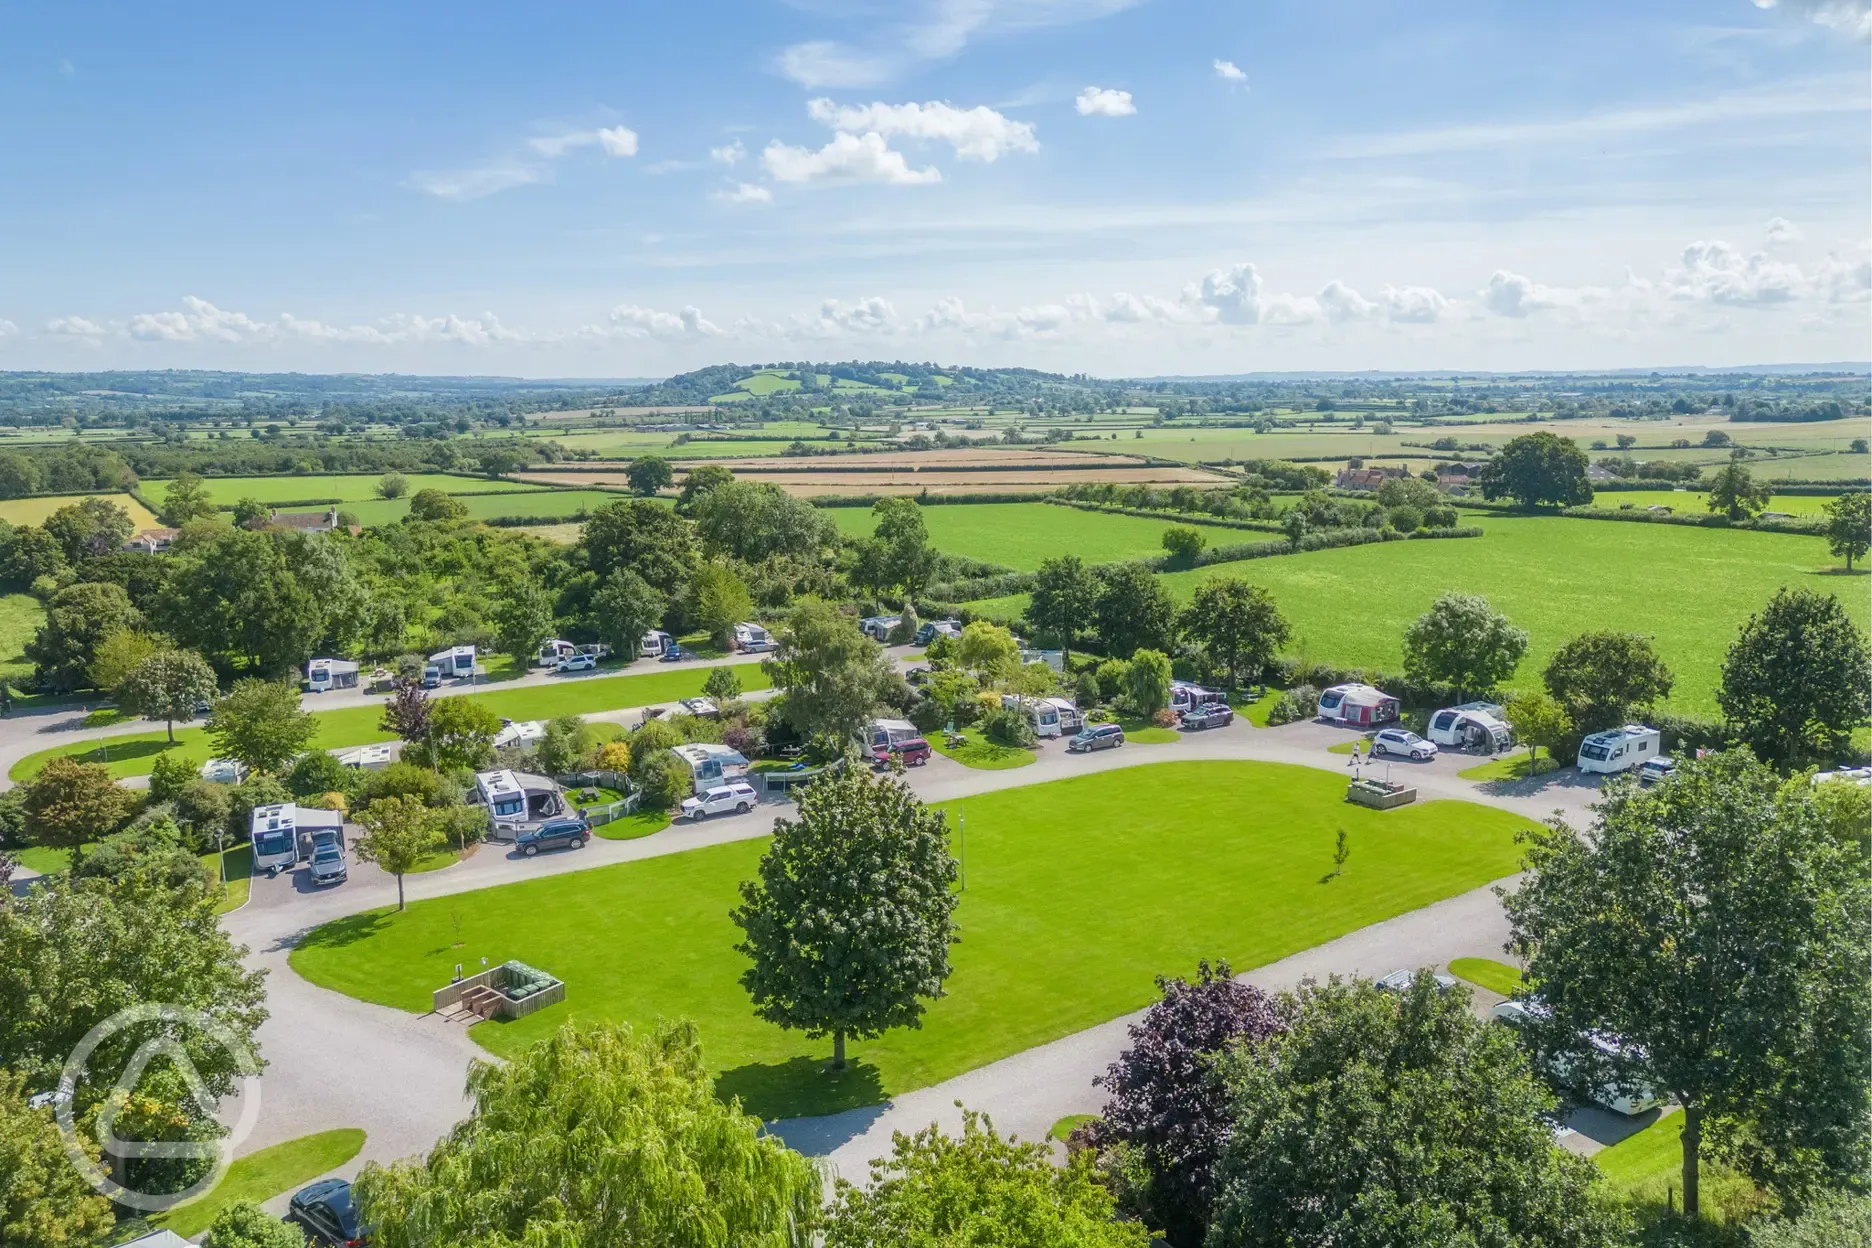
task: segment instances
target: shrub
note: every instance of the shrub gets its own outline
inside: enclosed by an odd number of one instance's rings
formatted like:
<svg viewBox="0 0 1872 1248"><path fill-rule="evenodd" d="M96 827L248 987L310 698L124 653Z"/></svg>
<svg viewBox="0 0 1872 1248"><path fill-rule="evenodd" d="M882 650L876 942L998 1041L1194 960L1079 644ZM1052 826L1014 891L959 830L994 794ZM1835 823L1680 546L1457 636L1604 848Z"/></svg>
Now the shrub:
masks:
<svg viewBox="0 0 1872 1248"><path fill-rule="evenodd" d="M597 751L595 761L598 768L620 772L629 772L632 757L630 742L625 739L617 739L604 743Z"/></svg>
<svg viewBox="0 0 1872 1248"><path fill-rule="evenodd" d="M462 848L483 841L489 829L489 819L486 806L456 803L447 805L435 813L436 825L446 845Z"/></svg>
<svg viewBox="0 0 1872 1248"><path fill-rule="evenodd" d="M680 731L670 724L660 720L651 720L631 732L629 736L631 765L630 772L633 783L646 788L644 773L654 760L666 756L669 748L685 743Z"/></svg>
<svg viewBox="0 0 1872 1248"><path fill-rule="evenodd" d="M1000 745L1025 748L1035 746L1037 738L1027 716L1016 707L997 707L982 716L981 725L984 736L990 741Z"/></svg>
<svg viewBox="0 0 1872 1248"><path fill-rule="evenodd" d="M229 804L226 827L229 838L234 844L247 840L250 836L252 810L258 806L286 803L294 800L290 791L276 779L265 775L250 775L244 782L228 789Z"/></svg>
<svg viewBox="0 0 1872 1248"><path fill-rule="evenodd" d="M296 761L287 778L287 786L296 797L304 797L325 792L350 790L356 782L356 771L344 766L332 755L322 750L313 750L302 756Z"/></svg>
<svg viewBox="0 0 1872 1248"><path fill-rule="evenodd" d="M924 697L911 708L908 717L918 730L926 734L934 732L946 722L947 716L943 707L932 698Z"/></svg>
<svg viewBox="0 0 1872 1248"><path fill-rule="evenodd" d="M158 802L171 801L191 782L198 778L197 770L191 762L177 751L166 751L156 757L153 761L149 779L149 794L152 800Z"/></svg>
<svg viewBox="0 0 1872 1248"><path fill-rule="evenodd" d="M1417 507L1406 505L1393 508L1389 513L1389 520L1393 528L1402 533L1413 532L1424 524L1424 515Z"/></svg>
<svg viewBox="0 0 1872 1248"><path fill-rule="evenodd" d="M594 740L591 729L576 714L556 717L548 722L536 750L536 757L541 770L547 774L554 775L573 771L584 765L592 753Z"/></svg>
<svg viewBox="0 0 1872 1248"><path fill-rule="evenodd" d="M1432 529L1444 529L1453 528L1457 525L1459 517L1455 508L1448 505L1439 505L1426 508L1423 512L1423 526Z"/></svg>
<svg viewBox="0 0 1872 1248"><path fill-rule="evenodd" d="M742 691L742 683L738 675L732 668L724 666L712 669L703 686L703 693L710 698L719 701L726 701L738 697Z"/></svg>
<svg viewBox="0 0 1872 1248"><path fill-rule="evenodd" d="M170 803L177 821L191 836L204 842L212 840L217 830L228 829L232 800L231 786L196 777L176 794ZM244 837L248 830L242 827L236 835Z"/></svg>
<svg viewBox="0 0 1872 1248"><path fill-rule="evenodd" d="M204 1248L301 1248L305 1238L298 1227L273 1216L251 1201L239 1201L223 1207L217 1214L203 1243Z"/></svg>
<svg viewBox="0 0 1872 1248"><path fill-rule="evenodd" d="M633 769L632 778L642 794L640 805L645 809L668 810L676 806L691 793L693 786L691 773L686 766L666 750L649 756L642 767Z"/></svg>
<svg viewBox="0 0 1872 1248"><path fill-rule="evenodd" d="M399 760L370 775L364 786L364 805L386 797L412 796L419 798L426 806L438 805L442 781L436 773L416 765Z"/></svg>
<svg viewBox="0 0 1872 1248"><path fill-rule="evenodd" d="M1179 722L1179 718L1176 712L1167 708L1162 708L1153 713L1151 718L1154 725L1161 728L1175 728Z"/></svg>
<svg viewBox="0 0 1872 1248"><path fill-rule="evenodd" d="M751 759L764 755L767 750L767 737L763 727L745 716L740 716L723 724L721 731L721 742Z"/></svg>
<svg viewBox="0 0 1872 1248"><path fill-rule="evenodd" d="M1097 672L1088 670L1079 675L1074 685L1074 698L1077 705L1084 710L1098 705L1102 700L1102 688Z"/></svg>
<svg viewBox="0 0 1872 1248"><path fill-rule="evenodd" d="M1313 686L1304 684L1285 691L1270 709L1268 720L1269 726L1276 726L1313 719L1318 713L1319 690Z"/></svg>

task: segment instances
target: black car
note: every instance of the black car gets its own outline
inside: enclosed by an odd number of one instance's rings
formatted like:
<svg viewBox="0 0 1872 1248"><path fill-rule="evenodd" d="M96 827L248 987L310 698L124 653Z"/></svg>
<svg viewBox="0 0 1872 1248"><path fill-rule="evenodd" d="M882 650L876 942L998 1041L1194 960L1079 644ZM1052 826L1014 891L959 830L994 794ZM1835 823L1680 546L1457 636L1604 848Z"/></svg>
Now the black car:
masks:
<svg viewBox="0 0 1872 1248"><path fill-rule="evenodd" d="M584 843L592 834L592 825L583 820L547 820L529 833L521 833L513 839L513 847L531 858L542 849L584 849Z"/></svg>
<svg viewBox="0 0 1872 1248"><path fill-rule="evenodd" d="M516 849L525 856L536 856L542 849L583 848L589 837L589 825L583 819L560 819L547 822L535 829L519 834L516 839Z"/></svg>
<svg viewBox="0 0 1872 1248"><path fill-rule="evenodd" d="M336 1178L317 1181L291 1196L285 1222L298 1225L313 1244L352 1248L369 1243L369 1235L361 1228L352 1196L352 1184Z"/></svg>
<svg viewBox="0 0 1872 1248"><path fill-rule="evenodd" d="M1182 714L1180 720L1181 727L1186 730L1197 730L1229 725L1234 719L1234 710L1224 703L1209 703L1196 706Z"/></svg>

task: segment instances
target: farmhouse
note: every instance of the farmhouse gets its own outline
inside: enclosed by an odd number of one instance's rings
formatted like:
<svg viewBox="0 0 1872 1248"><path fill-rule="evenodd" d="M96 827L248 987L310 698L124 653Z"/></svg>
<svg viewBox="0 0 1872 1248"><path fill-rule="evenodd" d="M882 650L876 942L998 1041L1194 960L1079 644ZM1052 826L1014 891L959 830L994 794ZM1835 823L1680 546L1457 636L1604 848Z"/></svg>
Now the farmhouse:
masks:
<svg viewBox="0 0 1872 1248"><path fill-rule="evenodd" d="M1336 475L1335 486L1341 490L1375 491L1382 487L1386 481L1410 476L1409 469L1404 467L1386 467L1374 466L1368 467L1343 469Z"/></svg>
<svg viewBox="0 0 1872 1248"><path fill-rule="evenodd" d="M167 553L180 533L179 529L168 527L156 527L140 530L123 544L123 549L128 552L154 554Z"/></svg>

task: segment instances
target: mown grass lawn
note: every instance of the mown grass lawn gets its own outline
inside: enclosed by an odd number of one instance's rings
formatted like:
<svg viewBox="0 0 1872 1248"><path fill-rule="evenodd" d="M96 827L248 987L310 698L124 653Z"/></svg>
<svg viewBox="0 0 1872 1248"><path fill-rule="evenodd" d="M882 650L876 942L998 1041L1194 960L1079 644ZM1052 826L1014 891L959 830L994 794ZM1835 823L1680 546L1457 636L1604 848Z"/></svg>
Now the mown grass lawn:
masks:
<svg viewBox="0 0 1872 1248"><path fill-rule="evenodd" d="M964 743L958 746L949 746L945 734L940 731L930 734L928 738L933 748L947 757L970 768L988 770L1010 769L1029 765L1038 760L1033 750L1017 746L1004 745L990 741L977 729L964 728L957 734L964 738Z"/></svg>
<svg viewBox="0 0 1872 1248"><path fill-rule="evenodd" d="M586 714L670 701L699 694L711 668L649 670L643 674L568 678L545 685L450 696L472 696L500 716L517 720L548 719L563 715ZM173 747L162 730L75 743L31 754L14 764L8 775L17 783L32 779L52 758L71 755L86 763L104 763L117 778L148 775L155 757L174 747L198 765L212 757L212 745L205 728L177 728ZM375 704L314 713L320 727L313 741L314 748L335 749L395 739L380 727L381 706ZM745 692L768 688L771 684L757 663L735 666Z"/></svg>
<svg viewBox="0 0 1872 1248"><path fill-rule="evenodd" d="M218 1184L206 1194L151 1220L177 1235L191 1237L207 1230L223 1207L243 1200L262 1202L295 1188L351 1160L361 1151L366 1139L365 1130L345 1127L283 1142L234 1160Z"/></svg>
<svg viewBox="0 0 1872 1248"><path fill-rule="evenodd" d="M1655 1220L1670 1207L1682 1209L1682 1118L1673 1108L1644 1129L1593 1155L1592 1159L1604 1177L1608 1194L1628 1209L1641 1224ZM1719 1225L1737 1224L1762 1210L1762 1198L1748 1178L1704 1158L1698 1170L1702 1217Z"/></svg>
<svg viewBox="0 0 1872 1248"><path fill-rule="evenodd" d="M1512 996L1522 986L1522 974L1517 968L1494 959L1477 957L1455 958L1448 966L1452 975L1504 997Z"/></svg>
<svg viewBox="0 0 1872 1248"><path fill-rule="evenodd" d="M1043 560L1072 552L1091 564L1163 555L1162 534L1178 522L1088 511L1042 503L1009 503L1005 504L948 504L923 507L922 513L932 544L939 550L1023 570L1037 569ZM869 507L829 508L842 533L858 537L869 536L875 527L875 516ZM1199 524L1199 518L1191 521L1215 546L1267 535Z"/></svg>
<svg viewBox="0 0 1872 1248"><path fill-rule="evenodd" d="M1461 778L1478 782L1494 782L1524 780L1558 769L1562 764L1550 756L1544 747L1534 747L1531 769L1529 751L1517 748L1459 772Z"/></svg>
<svg viewBox="0 0 1872 1248"><path fill-rule="evenodd" d="M744 967L730 915L767 842L740 842L515 884L349 917L313 931L290 956L294 970L317 984L411 1012L423 1012L457 960L519 958L565 979L569 1001L512 1024L482 1024L471 1033L494 1053L510 1056L572 1017L648 1022L678 1015L697 1021L721 1090L766 1117L815 1114L876 1102L1140 1008L1154 998L1153 976L1189 972L1200 958L1226 958L1238 969L1251 968L1509 874L1520 861L1514 836L1527 822L1497 809L1441 800L1378 813L1345 804L1342 779L1303 767L1212 760L1123 769L973 797L947 806L951 818L966 817L966 868L948 996L934 1004L923 1027L853 1044L857 1065L838 1079L824 1072L830 1041L812 1041L757 1020L737 979ZM1325 883L1341 827L1352 851L1344 875Z"/></svg>

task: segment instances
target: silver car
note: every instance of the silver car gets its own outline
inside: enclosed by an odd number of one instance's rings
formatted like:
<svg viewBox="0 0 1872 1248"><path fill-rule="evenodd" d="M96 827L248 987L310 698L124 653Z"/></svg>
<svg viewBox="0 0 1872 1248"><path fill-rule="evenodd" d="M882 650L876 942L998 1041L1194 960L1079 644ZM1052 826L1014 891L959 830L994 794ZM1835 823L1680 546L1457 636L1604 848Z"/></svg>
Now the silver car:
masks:
<svg viewBox="0 0 1872 1248"><path fill-rule="evenodd" d="M348 879L348 863L343 849L334 842L323 842L314 849L308 868L311 881L316 887L342 883Z"/></svg>

